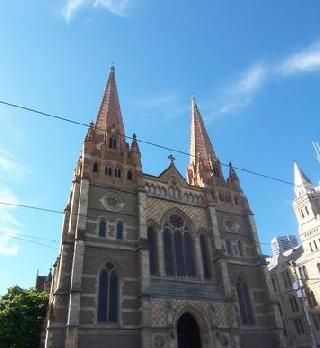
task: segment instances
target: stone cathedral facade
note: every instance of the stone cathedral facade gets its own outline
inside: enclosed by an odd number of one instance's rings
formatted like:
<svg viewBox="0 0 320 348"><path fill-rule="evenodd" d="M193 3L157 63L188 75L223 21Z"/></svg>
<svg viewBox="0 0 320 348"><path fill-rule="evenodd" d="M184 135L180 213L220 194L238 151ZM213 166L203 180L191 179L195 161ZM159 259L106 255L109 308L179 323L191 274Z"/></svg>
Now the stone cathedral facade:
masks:
<svg viewBox="0 0 320 348"><path fill-rule="evenodd" d="M196 102L192 101L190 157L186 180L175 167L172 155L168 166L158 177L144 173L137 139L134 134L130 145L126 142L124 127L116 86L114 68L111 68L102 102L96 120L89 129L74 173L70 197L65 211L60 252L54 267L50 298L43 343L46 348L154 348L198 348L249 347L270 348L281 347L281 329L276 305L270 299L268 274L259 244L254 218L235 171L230 164L229 175L225 180L218 157L213 149Z"/></svg>

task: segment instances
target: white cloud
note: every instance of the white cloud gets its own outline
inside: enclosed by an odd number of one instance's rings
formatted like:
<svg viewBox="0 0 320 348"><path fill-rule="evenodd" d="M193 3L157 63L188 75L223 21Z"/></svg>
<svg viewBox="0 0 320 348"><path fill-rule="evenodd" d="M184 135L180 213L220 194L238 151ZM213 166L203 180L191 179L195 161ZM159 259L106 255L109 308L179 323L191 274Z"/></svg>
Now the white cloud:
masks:
<svg viewBox="0 0 320 348"><path fill-rule="evenodd" d="M216 117L225 114L239 111L251 103L259 90L263 88L266 83L269 82L272 77L285 78L297 74L320 71L320 41L317 41L308 47L287 56L274 63L255 64L244 73L236 80L223 90L215 100L212 114Z"/></svg>
<svg viewBox="0 0 320 348"><path fill-rule="evenodd" d="M317 41L308 48L296 53L289 56L280 63L278 69L279 72L285 75L290 75L305 72L320 71L320 41Z"/></svg>
<svg viewBox="0 0 320 348"><path fill-rule="evenodd" d="M0 204L0 255L17 255L18 251L18 245L11 245L11 241L14 236L18 233L18 229L21 225L14 215L14 206ZM0 186L0 201L3 202L15 204L18 203L18 199L14 193L6 186Z"/></svg>
<svg viewBox="0 0 320 348"><path fill-rule="evenodd" d="M26 175L27 171L26 168L16 161L10 153L2 149L0 149L0 173L4 174L9 175L10 178L21 178Z"/></svg>
<svg viewBox="0 0 320 348"><path fill-rule="evenodd" d="M234 111L242 108L246 106L250 103L257 92L263 85L265 83L268 71L267 65L262 64L256 64L241 75L240 79L234 82L224 91L223 96L223 102L220 108L219 113L226 113Z"/></svg>
<svg viewBox="0 0 320 348"><path fill-rule="evenodd" d="M129 0L68 0L66 5L63 11L63 14L67 21L71 19L75 12L79 10L82 6L98 7L102 8L116 15L121 16L126 16L128 13L129 4Z"/></svg>
<svg viewBox="0 0 320 348"><path fill-rule="evenodd" d="M6 235L2 235L0 230L0 255L5 255L16 256L18 253L18 246L16 245L9 245L11 240L10 236Z"/></svg>

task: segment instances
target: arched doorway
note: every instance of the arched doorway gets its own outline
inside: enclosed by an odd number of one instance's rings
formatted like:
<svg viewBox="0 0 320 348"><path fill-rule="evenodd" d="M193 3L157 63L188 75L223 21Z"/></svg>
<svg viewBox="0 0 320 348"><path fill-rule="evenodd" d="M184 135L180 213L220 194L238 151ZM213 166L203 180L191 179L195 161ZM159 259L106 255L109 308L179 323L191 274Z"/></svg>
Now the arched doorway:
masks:
<svg viewBox="0 0 320 348"><path fill-rule="evenodd" d="M179 319L177 325L178 348L201 348L201 340L200 336L199 327L196 321L192 315L188 313L184 313Z"/></svg>

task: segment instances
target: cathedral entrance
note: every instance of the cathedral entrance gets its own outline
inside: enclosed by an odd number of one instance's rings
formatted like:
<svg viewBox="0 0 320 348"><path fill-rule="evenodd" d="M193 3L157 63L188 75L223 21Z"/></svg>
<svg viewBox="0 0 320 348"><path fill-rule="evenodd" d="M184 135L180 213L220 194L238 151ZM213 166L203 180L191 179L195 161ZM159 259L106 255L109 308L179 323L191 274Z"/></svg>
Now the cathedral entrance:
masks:
<svg viewBox="0 0 320 348"><path fill-rule="evenodd" d="M201 348L201 340L200 336L199 327L196 321L192 315L188 313L184 313L179 319L177 325L178 348Z"/></svg>

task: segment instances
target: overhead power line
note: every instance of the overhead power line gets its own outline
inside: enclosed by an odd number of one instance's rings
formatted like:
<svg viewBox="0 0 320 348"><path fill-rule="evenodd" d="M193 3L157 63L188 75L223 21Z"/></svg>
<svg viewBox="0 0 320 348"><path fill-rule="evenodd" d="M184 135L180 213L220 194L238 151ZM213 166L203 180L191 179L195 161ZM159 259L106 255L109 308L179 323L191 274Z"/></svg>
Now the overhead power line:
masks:
<svg viewBox="0 0 320 348"><path fill-rule="evenodd" d="M0 201L0 205L2 205L18 207L40 211L46 213L50 213L62 215L66 212L53 209L51 209L35 206L26 204L12 203ZM30 238L42 240L46 241L57 242L56 240L52 240L30 236L28 239L17 236L1 232L0 233L1 234L6 235L12 238L24 240L26 240L30 242L34 242L34 244L43 245L43 246L55 249L58 249L51 246L47 245L46 245L40 242L36 242L32 240L29 239ZM97 216L91 216L82 214L74 213L69 212L70 215L82 217L92 219L97 219ZM271 246L270 242L267 242L259 241L260 244Z"/></svg>
<svg viewBox="0 0 320 348"><path fill-rule="evenodd" d="M21 109L32 113L36 114L41 117L52 118L61 121L71 123L71 124L85 127L90 128L91 126L90 124L81 122L70 118L45 112L37 109L24 106L12 103L0 99L0 103L9 107ZM291 186L295 186L293 182L276 177L265 174L242 167L233 166L234 169L263 178L270 180L276 181ZM196 156L184 151L176 149L163 145L140 139L136 139L136 141L142 144L146 144L155 147L171 152L183 155L190 157L196 158ZM124 138L133 140L133 137L121 134ZM228 163L219 162L222 166L229 167ZM95 128L99 130L105 132L105 130L97 127Z"/></svg>

